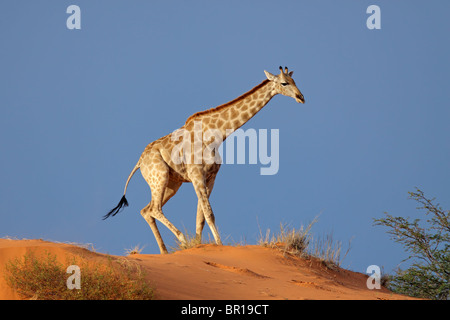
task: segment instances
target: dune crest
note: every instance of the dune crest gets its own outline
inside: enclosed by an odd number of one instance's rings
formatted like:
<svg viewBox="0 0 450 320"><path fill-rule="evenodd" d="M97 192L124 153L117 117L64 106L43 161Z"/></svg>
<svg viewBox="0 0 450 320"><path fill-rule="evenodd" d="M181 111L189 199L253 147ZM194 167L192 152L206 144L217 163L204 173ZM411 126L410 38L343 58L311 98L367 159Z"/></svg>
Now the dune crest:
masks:
<svg viewBox="0 0 450 320"><path fill-rule="evenodd" d="M315 259L308 260L285 254L276 249L265 248L257 245L233 246L200 245L194 248L164 255L154 254L137 254L126 257L138 264L146 274L146 278L156 290L156 298L163 300L290 300L315 299L337 300L342 299L387 300L413 299L405 296L394 294L385 288L377 290L370 290L366 288L367 275L339 268L329 269ZM90 252L74 245L37 240L14 240L0 239L0 299L20 299L16 292L7 286L4 277L5 265L8 260L23 256L30 249L38 253L50 252L63 262L68 254L77 255L84 259L92 259L98 261L107 261L107 255Z"/></svg>

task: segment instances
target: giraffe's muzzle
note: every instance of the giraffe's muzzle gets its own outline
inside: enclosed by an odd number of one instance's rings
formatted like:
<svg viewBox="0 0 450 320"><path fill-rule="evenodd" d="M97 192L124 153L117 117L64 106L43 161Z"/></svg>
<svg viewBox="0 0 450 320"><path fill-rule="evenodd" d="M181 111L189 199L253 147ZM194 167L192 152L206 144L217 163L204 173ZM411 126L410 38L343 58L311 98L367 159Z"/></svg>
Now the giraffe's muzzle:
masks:
<svg viewBox="0 0 450 320"><path fill-rule="evenodd" d="M300 103L304 104L305 102L304 96L301 94L297 94L296 96L296 100L299 104Z"/></svg>

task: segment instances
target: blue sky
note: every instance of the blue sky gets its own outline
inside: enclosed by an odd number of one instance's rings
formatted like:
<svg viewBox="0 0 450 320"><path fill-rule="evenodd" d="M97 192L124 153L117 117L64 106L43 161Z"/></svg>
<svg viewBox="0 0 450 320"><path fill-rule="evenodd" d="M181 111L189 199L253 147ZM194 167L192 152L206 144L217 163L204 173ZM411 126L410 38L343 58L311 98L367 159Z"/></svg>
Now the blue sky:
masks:
<svg viewBox="0 0 450 320"><path fill-rule="evenodd" d="M145 246L143 253L159 253L152 231L138 212L151 200L149 187L138 172L131 181L126 195L131 205L115 217L104 221L100 218L120 200L126 179L147 144L180 127L190 114L222 104L246 92L265 79L264 69L277 74L279 65L288 66L306 99L306 105L297 104L292 98L277 96L242 129L279 129L279 171L275 176L259 175L261 165L224 164L217 177L211 201L219 230L225 242L257 243L261 229L278 231L281 222L297 228L320 216L312 231L317 236L330 233L346 247L350 239L352 246L342 266L361 272L374 263L391 272L406 256L401 247L390 240L385 229L371 225L386 211L394 215L417 217L416 203L408 199L407 192L419 187L430 197L436 197L443 208L450 209L450 118L449 97L450 52L448 15L450 4L445 1L84 1L5 1L0 12L0 107L0 159L1 197L0 236L35 238L93 244L99 252L119 254L136 245ZM186 183L164 208L165 215L180 229L194 233L197 201L192 185ZM81 7L81 30L70 30L66 27L67 7L72 4ZM367 7L372 4L381 7L381 30L370 30L366 27ZM174 245L174 236L161 224L160 229L167 245ZM205 226L204 237L208 238L209 228Z"/></svg>

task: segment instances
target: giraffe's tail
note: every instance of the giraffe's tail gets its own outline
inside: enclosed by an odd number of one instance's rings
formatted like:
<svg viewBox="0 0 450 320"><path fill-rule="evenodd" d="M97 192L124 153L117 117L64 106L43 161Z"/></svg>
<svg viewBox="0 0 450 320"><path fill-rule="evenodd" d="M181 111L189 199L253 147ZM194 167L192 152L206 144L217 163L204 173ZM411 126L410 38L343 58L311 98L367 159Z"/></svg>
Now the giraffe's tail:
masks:
<svg viewBox="0 0 450 320"><path fill-rule="evenodd" d="M123 196L122 197L117 206L115 207L111 210L105 215L103 216L103 220L104 220L111 216L115 216L116 214L120 212L121 209L128 206L128 202L125 196L128 184L130 180L136 171L139 169L140 165L140 161L139 161L134 168L130 174L126 182L126 183Z"/></svg>

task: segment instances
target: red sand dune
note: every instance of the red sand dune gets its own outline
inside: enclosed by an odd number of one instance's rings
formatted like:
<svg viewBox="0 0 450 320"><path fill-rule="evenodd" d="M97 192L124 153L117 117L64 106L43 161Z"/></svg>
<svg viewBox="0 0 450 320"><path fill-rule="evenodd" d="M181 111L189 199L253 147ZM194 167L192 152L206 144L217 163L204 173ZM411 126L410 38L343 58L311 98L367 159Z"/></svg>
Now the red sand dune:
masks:
<svg viewBox="0 0 450 320"><path fill-rule="evenodd" d="M164 255L144 254L131 255L127 258L136 262L145 271L146 277L155 288L157 299L172 300L184 299L205 300L273 300L328 299L373 300L380 299L395 300L411 298L393 293L384 288L371 290L366 288L367 275L342 269L331 270L316 260L308 260L285 254L277 249L264 248L256 245L236 246L201 245L195 248ZM0 239L0 299L20 299L18 295L6 285L3 275L6 261L22 256L29 250L33 250L37 253L49 252L57 256L59 261L65 263L67 255L77 255L85 259L92 259L98 261L107 261L106 255L91 252L72 245L36 240L16 240Z"/></svg>

